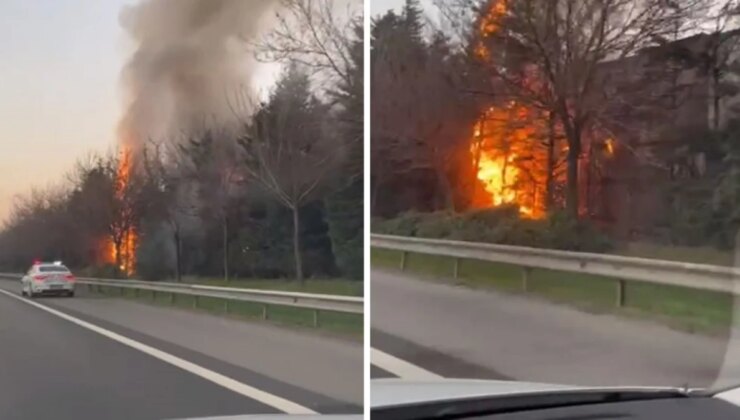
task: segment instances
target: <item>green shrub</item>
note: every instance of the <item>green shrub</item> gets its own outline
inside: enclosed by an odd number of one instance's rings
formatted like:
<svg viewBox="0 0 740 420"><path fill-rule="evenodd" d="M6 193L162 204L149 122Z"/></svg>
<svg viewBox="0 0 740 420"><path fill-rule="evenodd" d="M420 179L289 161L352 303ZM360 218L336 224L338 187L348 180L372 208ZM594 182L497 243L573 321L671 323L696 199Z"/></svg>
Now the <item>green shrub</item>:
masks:
<svg viewBox="0 0 740 420"><path fill-rule="evenodd" d="M563 250L599 252L605 252L611 250L615 247L614 241L608 236L600 231L592 224L586 221L578 220L563 212L553 213L548 219L546 227L546 232L549 236L550 247Z"/></svg>
<svg viewBox="0 0 740 420"><path fill-rule="evenodd" d="M449 239L474 242L481 242L498 243L498 232L490 228L485 224L479 221L467 221L461 220L457 229L449 235Z"/></svg>
<svg viewBox="0 0 740 420"><path fill-rule="evenodd" d="M494 242L512 245L523 246L547 248L551 247L550 235L547 229L547 225L546 221L523 219L502 220L494 230Z"/></svg>
<svg viewBox="0 0 740 420"><path fill-rule="evenodd" d="M519 208L514 205L503 205L496 207L469 211L461 215L462 218L469 221L479 222L491 227L496 227L501 223L515 220L519 220Z"/></svg>
<svg viewBox="0 0 740 420"><path fill-rule="evenodd" d="M404 236L416 236L417 223L425 216L421 213L410 211L401 214L394 218L383 220L373 226L373 231L377 233Z"/></svg>
<svg viewBox="0 0 740 420"><path fill-rule="evenodd" d="M459 217L455 214L450 212L436 212L424 215L416 224L415 236L427 238L448 238L451 234L459 229L460 223Z"/></svg>
<svg viewBox="0 0 740 420"><path fill-rule="evenodd" d="M440 238L465 241L502 244L577 251L605 252L614 248L615 244L612 239L588 222L573 219L564 213L556 213L544 220L521 219L515 206L504 207L473 211L459 214L446 212L426 213L407 212L396 218L374 222L373 232L403 236L412 236L428 238Z"/></svg>

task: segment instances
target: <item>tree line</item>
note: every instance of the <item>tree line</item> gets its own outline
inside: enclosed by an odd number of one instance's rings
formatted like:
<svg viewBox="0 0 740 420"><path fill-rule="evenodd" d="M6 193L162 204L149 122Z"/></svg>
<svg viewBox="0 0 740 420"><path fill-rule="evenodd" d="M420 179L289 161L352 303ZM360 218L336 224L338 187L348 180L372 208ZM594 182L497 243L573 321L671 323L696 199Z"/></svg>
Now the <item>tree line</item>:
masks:
<svg viewBox="0 0 740 420"><path fill-rule="evenodd" d="M149 139L143 144L108 153L94 153L79 161L60 185L36 190L18 198L0 233L0 265L6 269L25 269L34 258L63 260L68 266L102 275L125 275L120 268L127 233L136 232L135 275L152 280L187 276L279 278L336 277L361 280L363 269L363 181L362 164L363 88L362 19L357 13L340 19L330 1L282 0L276 28L257 44L250 46L260 59L284 63L284 71L266 101L257 102L236 91L226 96L234 115L228 124L204 117L202 128L160 139ZM130 166L125 181L120 175L122 166Z"/></svg>

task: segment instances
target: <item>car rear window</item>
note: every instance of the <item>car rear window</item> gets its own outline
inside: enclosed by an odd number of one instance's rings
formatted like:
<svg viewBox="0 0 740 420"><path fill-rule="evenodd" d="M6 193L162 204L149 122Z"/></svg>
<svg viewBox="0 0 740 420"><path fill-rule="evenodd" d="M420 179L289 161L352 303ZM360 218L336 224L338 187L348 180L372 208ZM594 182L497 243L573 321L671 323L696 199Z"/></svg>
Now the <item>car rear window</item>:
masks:
<svg viewBox="0 0 740 420"><path fill-rule="evenodd" d="M55 266L39 266L39 272L46 273L60 272L63 273L69 272L69 269L64 266L59 266L53 265Z"/></svg>

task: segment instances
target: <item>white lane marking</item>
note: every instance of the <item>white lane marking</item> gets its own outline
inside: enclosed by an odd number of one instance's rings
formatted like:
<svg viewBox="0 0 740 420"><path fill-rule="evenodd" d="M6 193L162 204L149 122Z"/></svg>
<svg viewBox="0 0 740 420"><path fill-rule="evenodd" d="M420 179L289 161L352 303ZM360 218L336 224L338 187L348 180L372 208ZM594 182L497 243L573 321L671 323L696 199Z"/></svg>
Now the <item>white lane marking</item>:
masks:
<svg viewBox="0 0 740 420"><path fill-rule="evenodd" d="M402 379L415 380L434 380L443 379L443 377L391 355L371 347L371 363L376 366Z"/></svg>
<svg viewBox="0 0 740 420"><path fill-rule="evenodd" d="M66 320L147 354L165 362L180 368L232 391L272 407L289 414L319 414L310 409L280 397L258 389L178 357L137 341L46 306L0 289L0 292L8 296L57 316Z"/></svg>

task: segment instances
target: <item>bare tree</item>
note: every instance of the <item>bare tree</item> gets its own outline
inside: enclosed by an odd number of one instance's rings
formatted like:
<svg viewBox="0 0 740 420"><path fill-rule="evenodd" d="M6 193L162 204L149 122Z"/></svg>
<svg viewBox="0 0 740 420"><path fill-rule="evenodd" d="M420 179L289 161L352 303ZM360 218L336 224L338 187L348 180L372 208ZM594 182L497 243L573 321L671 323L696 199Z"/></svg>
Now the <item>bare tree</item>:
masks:
<svg viewBox="0 0 740 420"><path fill-rule="evenodd" d="M182 281L182 252L184 225L192 222L197 210L192 190L192 185L189 181L188 174L190 167L187 157L182 154L180 149L172 146L175 142L151 142L142 151L142 158L147 175L155 190L150 199L156 215L167 223L172 235L171 239L175 252L175 277L178 282ZM227 266L224 272L228 272Z"/></svg>
<svg viewBox="0 0 740 420"><path fill-rule="evenodd" d="M362 25L362 2L351 0L340 2L329 0L280 0L276 26L256 46L258 59L271 62L298 63L334 83L341 82L347 85L352 85L352 48L355 28ZM346 9L341 10L342 3Z"/></svg>
<svg viewBox="0 0 740 420"><path fill-rule="evenodd" d="M269 102L261 106L252 117L239 140L244 152L248 180L256 183L291 211L293 216L293 242L296 278L299 282L304 282L300 238L300 208L313 199L325 184L329 174L336 168L337 152L333 136L326 135L324 125L326 108L311 95L309 78L293 64L279 83Z"/></svg>

